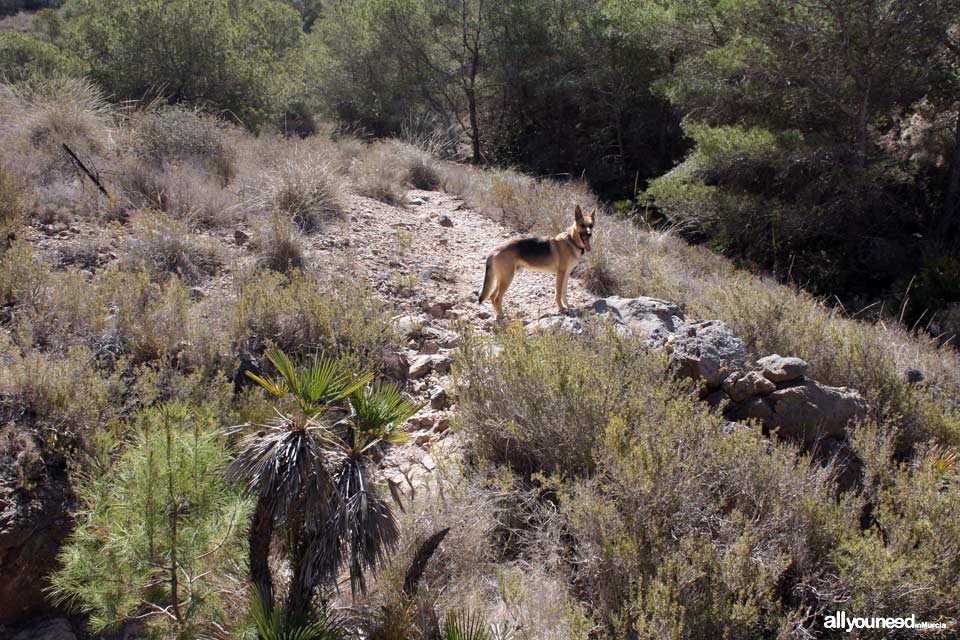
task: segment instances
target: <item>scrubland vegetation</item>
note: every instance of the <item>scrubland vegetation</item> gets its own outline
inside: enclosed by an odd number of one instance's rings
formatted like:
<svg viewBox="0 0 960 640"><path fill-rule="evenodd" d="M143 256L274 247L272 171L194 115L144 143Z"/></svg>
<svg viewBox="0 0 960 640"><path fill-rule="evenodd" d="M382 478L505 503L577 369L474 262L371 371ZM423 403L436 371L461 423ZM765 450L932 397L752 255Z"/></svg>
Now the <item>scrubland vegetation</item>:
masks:
<svg viewBox="0 0 960 640"><path fill-rule="evenodd" d="M950 622L960 621L960 360L949 337L957 308L954 59L951 3L813 6L791 13L785 4L462 2L157 2L78 2L4 20L0 40L0 440L3 478L27 496L52 475L68 475L74 531L61 549L51 597L84 617L92 634L174 638L825 638L822 617L837 610ZM579 277L598 295L651 296L678 302L690 317L723 319L745 340L751 360L777 352L804 358L818 381L857 388L871 405L867 420L851 427L850 447L862 465L853 486L837 482L843 463L724 419L670 372L666 358L595 320L585 336L531 335L510 323L486 334L464 322L452 376L458 450L438 458L426 492L396 502L376 465L407 438L404 423L416 410L394 365L403 339L390 319L398 310L352 274L349 256L317 260L313 245L350 236L352 200L360 196L403 207L410 189L442 190L521 233L553 234L567 226L572 206L599 207L596 242ZM63 149L66 143L108 192L101 193ZM432 536L447 529L440 544L410 579ZM841 24L830 6L849 10L855 22ZM838 301L881 300L865 310Z"/></svg>

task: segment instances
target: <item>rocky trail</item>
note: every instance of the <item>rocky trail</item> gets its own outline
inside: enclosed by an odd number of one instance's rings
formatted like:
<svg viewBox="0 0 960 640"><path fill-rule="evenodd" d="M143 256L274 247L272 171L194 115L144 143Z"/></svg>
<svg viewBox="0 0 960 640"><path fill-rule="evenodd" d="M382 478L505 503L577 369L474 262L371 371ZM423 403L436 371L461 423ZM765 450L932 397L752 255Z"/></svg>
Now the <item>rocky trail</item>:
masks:
<svg viewBox="0 0 960 640"><path fill-rule="evenodd" d="M309 258L322 268L339 268L372 285L380 295L395 305L398 311L393 321L408 341L400 355L400 376L407 379L407 391L426 406L410 421L411 445L395 449L386 463L385 476L393 486L414 494L438 464L430 452L457 446L449 430L452 413L449 371L458 336L454 328L463 321L487 333L495 323L491 305L476 302L483 282L486 255L493 247L518 233L466 206L458 196L436 191L410 191L406 205L398 207L360 196L348 196L349 217L334 234L324 233L306 238ZM554 276L525 270L516 276L503 303L509 319L527 323L559 317L554 304ZM594 299L582 286L575 272L568 285L568 300L574 308L590 305Z"/></svg>

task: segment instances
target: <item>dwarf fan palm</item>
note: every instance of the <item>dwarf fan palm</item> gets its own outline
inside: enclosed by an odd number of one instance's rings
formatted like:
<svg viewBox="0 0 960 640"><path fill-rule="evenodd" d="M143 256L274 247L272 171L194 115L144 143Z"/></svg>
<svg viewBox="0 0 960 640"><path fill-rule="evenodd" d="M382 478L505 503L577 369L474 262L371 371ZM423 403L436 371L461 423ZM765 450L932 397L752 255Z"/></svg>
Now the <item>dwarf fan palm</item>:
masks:
<svg viewBox="0 0 960 640"><path fill-rule="evenodd" d="M401 443L410 437L401 426L422 407L406 400L397 386L384 384L365 385L350 395L351 414L346 433L340 438L339 447L343 459L333 477L340 502L335 513L333 530L320 533L313 543L317 551L311 555L322 558L324 564L320 571L333 578L343 562L347 561L353 593L366 591L364 572L382 565L388 552L396 548L399 537L399 530L390 506L379 494L368 467L373 449L378 445Z"/></svg>
<svg viewBox="0 0 960 640"><path fill-rule="evenodd" d="M282 351L274 350L265 354L280 376L276 380L247 373L260 386L278 398L293 397L295 407L291 412L279 412L276 420L241 438L241 451L228 468L228 474L235 484L243 486L247 495L256 496L256 505L249 531L249 554L251 578L262 595L268 613L272 613L273 585L268 563L269 553L275 527L281 523L287 535L286 545L295 576L302 575L301 566L311 563L306 556L307 548L306 523L329 522L332 518L331 508L336 509L337 493L327 468L331 454L336 455L328 428L322 422L323 413L332 404L341 401L371 381L372 373L354 377L343 371L335 361L321 357L310 367L299 367ZM287 609L291 615L305 615L318 580L291 585Z"/></svg>

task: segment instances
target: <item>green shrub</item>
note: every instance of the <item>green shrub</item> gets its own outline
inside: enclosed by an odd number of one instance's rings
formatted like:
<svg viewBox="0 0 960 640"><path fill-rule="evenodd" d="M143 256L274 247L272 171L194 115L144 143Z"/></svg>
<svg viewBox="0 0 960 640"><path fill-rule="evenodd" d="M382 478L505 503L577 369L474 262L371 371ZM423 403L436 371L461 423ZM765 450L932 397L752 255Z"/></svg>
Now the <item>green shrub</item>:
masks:
<svg viewBox="0 0 960 640"><path fill-rule="evenodd" d="M90 64L92 76L118 99L139 99L161 95L175 102L211 103L221 110L231 112L247 125L254 126L273 119L279 114L296 86L296 73L302 66L301 46L302 30L298 13L281 2L261 0L244 5L243 10L236 10L228 0L214 0L201 5L185 0L170 2L166 0L77 0L71 3L71 19L68 24L67 45Z"/></svg>
<svg viewBox="0 0 960 640"><path fill-rule="evenodd" d="M15 82L37 77L76 76L82 75L85 66L79 58L58 48L54 45L27 34L12 33L0 33L0 76L8 82Z"/></svg>
<svg viewBox="0 0 960 640"><path fill-rule="evenodd" d="M228 312L232 344L255 353L271 342L291 354L307 354L319 350L354 361L358 370L379 370L387 357L399 345L399 339L389 320L391 309L364 284L346 276L305 275L297 271L288 276L269 271L257 271L238 275L235 283L236 303Z"/></svg>
<svg viewBox="0 0 960 640"><path fill-rule="evenodd" d="M6 231L12 231L22 223L25 216L25 208L23 200L23 180L14 172L0 165L0 242L5 242Z"/></svg>
<svg viewBox="0 0 960 640"><path fill-rule="evenodd" d="M513 326L491 343L476 335L466 334L458 355L455 376L461 383L457 390L459 411L457 420L470 432L477 454L493 463L504 464L525 475L535 472L556 473L577 476L589 474L595 467L594 451L602 426L615 419L630 423L643 413L655 413L663 409L651 400L653 393L666 406L671 395L686 395L679 386L663 385L660 380L666 374L666 360L659 354L633 355L638 345L615 334L613 330L598 324L593 327L589 341L575 342L562 332L528 339L521 327Z"/></svg>
<svg viewBox="0 0 960 640"><path fill-rule="evenodd" d="M842 541L858 535L857 503L850 495L837 499L833 468L814 466L791 445L773 443L752 427L731 430L685 385L670 379L664 358L611 331L596 327L577 339L560 333L528 338L518 325L489 341L467 335L457 361L458 426L466 433L473 458L508 465L519 472L516 482L539 484L541 492L559 494L559 512L576 550L569 566L581 597L616 637L751 638L778 634L807 610L826 611L834 602L811 595L839 590L832 552Z"/></svg>
<svg viewBox="0 0 960 640"><path fill-rule="evenodd" d="M81 503L74 530L59 556L62 567L51 580L55 600L89 616L90 630L96 633L119 629L126 620L143 619L154 632L182 639L218 629L210 623L223 620L223 579L242 555L242 532L248 506L230 491L223 477L225 444L216 414L208 407L173 403L156 407L139 415L134 424L134 441L106 468L74 476L74 486Z"/></svg>
<svg viewBox="0 0 960 640"><path fill-rule="evenodd" d="M11 246L4 248L0 243L0 305L17 305L27 303L34 300L48 277L48 271L37 258L29 244L21 240L17 240Z"/></svg>
<svg viewBox="0 0 960 640"><path fill-rule="evenodd" d="M32 427L42 435L46 451L53 455L48 463L62 463L61 456L70 455L74 448L85 444L88 436L117 416L122 406L121 400L126 388L119 371L111 373L98 371L94 354L86 347L78 345L69 348L64 355L51 354L29 351L22 355L15 355L5 366L5 379L0 386L9 400L3 411L9 419L17 415L20 425Z"/></svg>

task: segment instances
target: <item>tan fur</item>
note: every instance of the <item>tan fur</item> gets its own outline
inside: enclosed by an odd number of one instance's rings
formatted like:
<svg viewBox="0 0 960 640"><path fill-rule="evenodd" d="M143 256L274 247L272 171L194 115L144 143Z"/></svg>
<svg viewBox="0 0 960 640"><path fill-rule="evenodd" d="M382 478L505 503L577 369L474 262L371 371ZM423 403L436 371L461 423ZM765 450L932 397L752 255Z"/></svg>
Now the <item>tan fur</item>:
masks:
<svg viewBox="0 0 960 640"><path fill-rule="evenodd" d="M574 214L574 224L566 231L552 238L522 238L509 241L498 246L487 256L485 278L479 301L491 300L498 318L503 316L503 298L519 267L556 274L556 291L555 300L560 313L568 311L566 288L570 273L582 258L584 251L592 236L596 210L584 216L577 205Z"/></svg>

